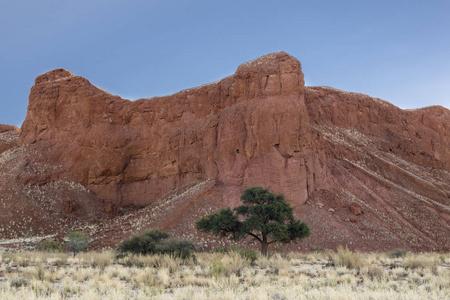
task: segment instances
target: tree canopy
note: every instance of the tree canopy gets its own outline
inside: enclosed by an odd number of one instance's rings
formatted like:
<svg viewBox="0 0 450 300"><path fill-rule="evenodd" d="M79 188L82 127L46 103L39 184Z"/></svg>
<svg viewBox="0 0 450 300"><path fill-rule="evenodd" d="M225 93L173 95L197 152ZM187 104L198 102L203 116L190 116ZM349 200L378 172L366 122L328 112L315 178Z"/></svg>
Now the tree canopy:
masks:
<svg viewBox="0 0 450 300"><path fill-rule="evenodd" d="M231 208L226 208L205 217L196 222L196 227L199 231L236 240L240 240L250 236L261 244L261 254L267 255L269 245L276 242L287 243L302 239L310 235L310 230L307 224L294 218L293 213L293 209L282 194L276 195L261 187L256 186L245 189L241 197L242 205L231 210Z"/></svg>
<svg viewBox="0 0 450 300"><path fill-rule="evenodd" d="M66 241L65 246L71 251L72 251L74 256L78 253L86 250L89 246L89 240L87 236L82 232L71 232L66 235L65 239Z"/></svg>

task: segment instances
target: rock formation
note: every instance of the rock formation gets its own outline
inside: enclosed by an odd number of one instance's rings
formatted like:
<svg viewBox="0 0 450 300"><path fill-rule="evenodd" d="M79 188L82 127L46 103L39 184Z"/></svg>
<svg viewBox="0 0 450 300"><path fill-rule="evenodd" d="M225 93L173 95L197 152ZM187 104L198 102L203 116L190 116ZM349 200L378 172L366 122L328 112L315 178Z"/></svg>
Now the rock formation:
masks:
<svg viewBox="0 0 450 300"><path fill-rule="evenodd" d="M18 128L12 125L0 124L0 133L2 133L12 131L17 131L15 132L21 131Z"/></svg>
<svg viewBox="0 0 450 300"><path fill-rule="evenodd" d="M316 142L312 139L309 119L304 100L304 82L299 61L283 52L266 56L239 67L235 75L218 82L166 97L128 101L112 95L90 84L87 80L60 69L39 76L31 91L28 113L22 128L19 145L51 141L61 154L57 161L67 166L69 170L67 175L115 205L124 206L131 205L146 206L176 187L195 181L215 178L227 187L226 202L233 202L244 186L259 184L272 188L275 192L284 193L298 205L306 201L308 189L314 188L313 170L317 170L318 158L314 150Z"/></svg>
<svg viewBox="0 0 450 300"><path fill-rule="evenodd" d="M363 250L381 250L398 247L411 249L450 250L450 133L450 113L448 109L437 106L414 110L402 110L385 101L360 94L345 92L326 87L305 87L300 61L282 52L267 55L240 66L235 74L218 82L183 91L170 96L130 101L111 94L93 85L86 79L62 69L54 70L37 77L30 93L28 111L17 142L4 147L0 159L0 165L9 170L3 174L22 188L48 187L60 181L84 189L84 198L69 196L60 208L62 214L73 217L77 211L94 211L92 219L110 214L89 233L98 237L100 244L114 244L120 237L151 227L169 230L177 235L203 240L207 237L196 234L193 224L196 218L221 207L238 204L242 189L254 185L262 185L277 193L283 193L296 209L296 214L311 225L313 234L301 247L316 246L330 249L342 243ZM131 215L118 216L123 207L142 208ZM11 132L0 127L0 137ZM11 168L13 159L18 159L18 168ZM49 234L55 231L43 230L39 234ZM77 226L76 217L70 226Z"/></svg>
<svg viewBox="0 0 450 300"><path fill-rule="evenodd" d="M16 127L11 125L1 124L0 125L0 154L5 151L16 146L17 144L17 139L19 135L19 131L21 131Z"/></svg>

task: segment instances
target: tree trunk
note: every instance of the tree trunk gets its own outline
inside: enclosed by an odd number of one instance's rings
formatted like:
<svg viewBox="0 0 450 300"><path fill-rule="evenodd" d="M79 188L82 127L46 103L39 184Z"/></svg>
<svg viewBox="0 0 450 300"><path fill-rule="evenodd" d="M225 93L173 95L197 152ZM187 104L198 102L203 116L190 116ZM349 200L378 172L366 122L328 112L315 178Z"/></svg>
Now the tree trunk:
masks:
<svg viewBox="0 0 450 300"><path fill-rule="evenodd" d="M263 234L263 238L261 242L261 254L267 257L268 255L268 244L269 246L267 239L268 238L264 235Z"/></svg>

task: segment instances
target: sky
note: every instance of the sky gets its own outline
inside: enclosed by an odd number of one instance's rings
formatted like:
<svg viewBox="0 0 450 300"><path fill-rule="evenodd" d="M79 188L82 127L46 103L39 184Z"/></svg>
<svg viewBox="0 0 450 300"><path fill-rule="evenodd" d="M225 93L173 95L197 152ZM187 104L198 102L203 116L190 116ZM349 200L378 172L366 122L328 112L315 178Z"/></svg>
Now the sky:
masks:
<svg viewBox="0 0 450 300"><path fill-rule="evenodd" d="M130 100L173 94L181 90L216 81L233 74L240 64L273 52L285 51L301 61L306 84L310 86L330 86L338 89L366 94L386 100L403 109L440 105L450 109L450 0L380 0L374 1L356 0L300 1L230 0L224 1L202 0L164 1L154 0L70 0L0 0L0 123L20 126L26 115L29 92L36 76L56 68L64 68L76 75L82 76L98 87Z"/></svg>

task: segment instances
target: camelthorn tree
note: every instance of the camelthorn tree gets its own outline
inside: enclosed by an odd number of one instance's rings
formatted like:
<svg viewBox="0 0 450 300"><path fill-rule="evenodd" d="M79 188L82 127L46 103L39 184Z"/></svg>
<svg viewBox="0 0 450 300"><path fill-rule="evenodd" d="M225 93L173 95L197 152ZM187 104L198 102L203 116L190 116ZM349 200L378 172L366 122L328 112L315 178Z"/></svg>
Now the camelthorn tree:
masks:
<svg viewBox="0 0 450 300"><path fill-rule="evenodd" d="M266 256L268 255L268 249L269 245L276 242L287 243L302 239L310 235L310 229L307 224L294 218L293 213L293 209L288 202L284 199L284 195L275 195L268 190L261 187L256 186L245 189L241 197L242 205L237 207L232 210L228 208L223 209L216 213L204 217L196 222L196 227L199 231L236 240L240 240L250 236L260 243L261 247L261 253Z"/></svg>

